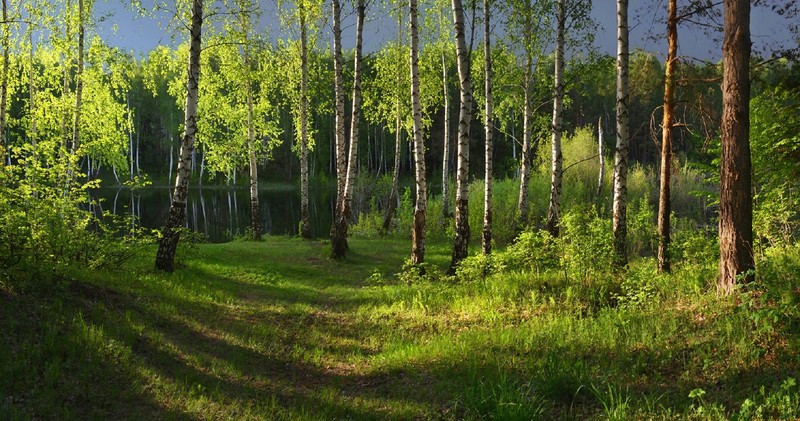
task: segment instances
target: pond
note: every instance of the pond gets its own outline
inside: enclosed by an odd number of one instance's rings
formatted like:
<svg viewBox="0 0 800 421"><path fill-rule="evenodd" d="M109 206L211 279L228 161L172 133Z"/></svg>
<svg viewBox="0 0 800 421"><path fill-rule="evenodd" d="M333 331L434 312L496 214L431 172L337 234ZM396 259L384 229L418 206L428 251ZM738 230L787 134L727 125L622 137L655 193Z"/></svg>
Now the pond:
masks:
<svg viewBox="0 0 800 421"><path fill-rule="evenodd" d="M205 236L209 242L225 242L245 234L250 225L249 187L219 187L215 186L203 187L191 186L188 195L186 227ZM133 190L126 188L101 188L93 191L92 195L94 199L99 199L98 211L120 216L134 215L137 226L150 229L162 228L166 221L171 200L171 189L167 187L147 187ZM297 235L300 221L300 190L294 186L277 186L258 190L261 209L261 222L265 234L282 235ZM324 237L328 235L332 220L332 214L335 204L335 192L325 188L309 190L309 203L313 236Z"/></svg>

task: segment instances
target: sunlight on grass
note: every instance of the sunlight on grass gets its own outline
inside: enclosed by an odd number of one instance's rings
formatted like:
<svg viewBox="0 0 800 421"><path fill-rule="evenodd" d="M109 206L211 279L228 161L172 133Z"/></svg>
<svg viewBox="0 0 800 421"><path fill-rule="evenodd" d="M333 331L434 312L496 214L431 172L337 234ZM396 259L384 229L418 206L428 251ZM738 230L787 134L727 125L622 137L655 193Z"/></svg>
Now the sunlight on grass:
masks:
<svg viewBox="0 0 800 421"><path fill-rule="evenodd" d="M0 324L21 340L0 351L0 385L5 392L15 385L2 407L9 419L56 414L64 418L102 417L161 418L181 417L254 419L387 418L503 419L570 418L709 418L743 415L766 418L800 413L797 388L790 379L797 373L796 290L773 288L775 294L745 293L737 300L718 298L698 267L679 268L674 276L656 275L648 258L633 262L624 278L612 274L575 280L563 270L481 269L481 262L457 279L442 274L448 262L447 246L431 245L429 277L414 277L400 271L409 251L390 240L351 239L355 257L338 263L325 258L327 244L278 237L256 243L239 241L224 245L198 245L175 274L154 273L147 254L132 263L133 270L104 273L75 270L69 278L37 291L2 287L11 313L0 310ZM775 260L796 268L800 259L776 253ZM784 266L766 267L778 280L787 279ZM688 396L694 388L708 391L702 402ZM31 305L26 296L47 306Z"/></svg>

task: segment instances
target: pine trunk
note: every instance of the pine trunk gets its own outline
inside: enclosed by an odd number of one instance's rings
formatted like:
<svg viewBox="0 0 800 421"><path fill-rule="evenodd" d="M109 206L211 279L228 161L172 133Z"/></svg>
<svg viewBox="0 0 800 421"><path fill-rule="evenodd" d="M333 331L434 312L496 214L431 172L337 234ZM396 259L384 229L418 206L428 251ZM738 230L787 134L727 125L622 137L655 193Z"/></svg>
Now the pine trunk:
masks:
<svg viewBox="0 0 800 421"><path fill-rule="evenodd" d="M455 212L455 237L451 263L449 272L454 273L455 269L462 260L467 257L470 237L470 230L468 216L468 195L469 161L470 129L472 114L472 84L470 70L470 55L466 45L464 17L464 12L461 0L452 0L453 14L454 18L458 69L460 86L460 104L458 134L456 195Z"/></svg>
<svg viewBox="0 0 800 421"><path fill-rule="evenodd" d="M616 257L615 262L616 266L623 267L627 265L626 236L627 232L626 211L629 138L628 81L628 61L629 57L628 38L628 0L617 0L618 47L617 62L616 122L617 128L617 133L615 157L613 214L612 219L613 240Z"/></svg>
<svg viewBox="0 0 800 421"><path fill-rule="evenodd" d="M722 148L721 158L719 226L720 244L720 274L718 289L721 293L728 294L732 293L738 280L749 282L754 279L754 258L753 253L751 159L749 143L749 107L750 93L749 68L751 43L750 38L750 3L746 0L725 0L724 5L723 84L722 88L723 100L723 109L721 125Z"/></svg>
<svg viewBox="0 0 800 421"><path fill-rule="evenodd" d="M418 28L418 11L417 0L409 0L410 12L410 61L411 95L413 122L413 134L416 192L416 198L412 236L412 253L411 260L413 265L418 265L424 262L425 245L426 205L427 196L423 138L422 127L422 110L420 96L420 78L418 60L419 51Z"/></svg>
<svg viewBox="0 0 800 421"><path fill-rule="evenodd" d="M662 139L658 225L658 270L662 273L670 273L669 249L670 239L671 187L672 153L672 130L674 115L674 90L675 84L674 75L677 58L677 0L669 0L669 13L667 25L668 52L665 69L664 111L662 125Z"/></svg>
<svg viewBox="0 0 800 421"><path fill-rule="evenodd" d="M557 30L555 60L554 95L552 125L551 185L547 224L548 231L554 238L559 236L559 220L563 173L563 158L561 145L562 129L562 118L564 87L564 39L565 13L563 0L559 0L557 4Z"/></svg>
<svg viewBox="0 0 800 421"><path fill-rule="evenodd" d="M485 141L485 167L484 190L484 211L482 241L482 252L486 255L490 254L492 250L492 228L493 162L493 129L492 122L493 114L492 91L492 70L491 49L490 26L490 7L489 0L483 0L484 16L484 66L485 114L484 119Z"/></svg>
<svg viewBox="0 0 800 421"><path fill-rule="evenodd" d="M350 140L346 178L344 193L340 201L335 223L332 239L332 258L343 258L348 247L347 241L349 220L351 216L351 207L352 197L358 163L358 145L361 104L362 41L363 35L363 27L365 15L365 0L359 0L357 7L356 48L354 62L354 81L352 103Z"/></svg>
<svg viewBox="0 0 800 421"><path fill-rule="evenodd" d="M157 269L170 272L174 271L174 259L180 237L180 233L185 221L186 207L192 154L197 130L197 117L198 87L200 72L201 33L203 18L203 0L193 0L192 7L192 19L190 31L190 45L185 108L184 136L181 141L180 156L178 164L175 188L169 211L168 219L160 240L155 264Z"/></svg>
<svg viewBox="0 0 800 421"><path fill-rule="evenodd" d="M301 72L300 107L301 142L300 146L301 186L301 209L300 234L302 238L310 239L312 236L310 220L309 201L309 176L308 153L308 99L307 95L308 71L307 32L305 16L302 16L300 24L301 36Z"/></svg>

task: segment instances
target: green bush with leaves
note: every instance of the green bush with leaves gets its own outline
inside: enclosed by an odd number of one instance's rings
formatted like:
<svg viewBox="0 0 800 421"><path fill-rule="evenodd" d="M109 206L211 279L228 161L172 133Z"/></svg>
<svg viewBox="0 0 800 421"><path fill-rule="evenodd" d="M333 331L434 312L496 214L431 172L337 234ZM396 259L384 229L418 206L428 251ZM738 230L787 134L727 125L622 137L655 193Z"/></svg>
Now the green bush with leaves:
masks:
<svg viewBox="0 0 800 421"><path fill-rule="evenodd" d="M768 244L789 244L800 231L800 209L797 205L797 193L800 188L800 120L796 111L800 105L800 89L777 86L762 93L751 100L751 119L750 134L755 187L754 208L754 230L758 236Z"/></svg>
<svg viewBox="0 0 800 421"><path fill-rule="evenodd" d="M137 237L122 237L129 228L122 229L113 224L108 224L92 211L97 205L90 197L89 190L99 187L99 181L82 182L81 175L75 171L74 157L65 153L63 159L42 154L27 154L28 148L15 149L13 165L0 167L0 268L7 269L20 265L28 270L32 279L38 276L63 272L71 263L93 268L104 267L117 267L132 257ZM119 226L128 227L127 221Z"/></svg>
<svg viewBox="0 0 800 421"><path fill-rule="evenodd" d="M538 273L559 268L561 263L559 246L555 239L546 231L540 230L527 230L520 234L516 241L511 245L507 249L504 253L499 254L496 259L506 267L510 269L522 271L532 271Z"/></svg>
<svg viewBox="0 0 800 421"><path fill-rule="evenodd" d="M590 283L607 275L609 270L613 265L614 254L612 244L612 235L608 220L597 217L590 205L584 207L571 210L562 215L561 225L562 235L559 241L562 250L561 263L569 278L579 282Z"/></svg>

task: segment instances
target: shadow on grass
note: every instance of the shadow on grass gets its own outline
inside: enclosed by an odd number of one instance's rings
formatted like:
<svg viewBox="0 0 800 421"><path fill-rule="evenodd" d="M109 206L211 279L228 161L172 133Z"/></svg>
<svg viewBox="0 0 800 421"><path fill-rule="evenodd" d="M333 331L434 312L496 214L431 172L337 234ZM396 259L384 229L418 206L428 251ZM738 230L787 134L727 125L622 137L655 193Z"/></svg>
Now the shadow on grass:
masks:
<svg viewBox="0 0 800 421"><path fill-rule="evenodd" d="M524 345L513 341L504 346L494 345L494 332L422 333L410 338L419 356L381 365L386 342L399 340L386 320L358 316L357 311L385 298L359 287L372 270L397 270L404 260L405 248L396 247L386 256L379 246L368 250L363 243L345 262L331 262L322 243L286 246L285 240L268 247L286 249L264 259L261 245L211 246L176 274L167 275L145 270L127 276L117 273L40 283L35 289L19 292L4 289L0 297L0 384L2 419L55 418L68 419L113 418L143 419L248 418L350 418L367 419L495 417L509 419L602 417L604 405L623 406L628 399L641 408L651 403L657 411L681 415L693 404L688 392L698 387L707 391L708 402L717 402L732 410L761 386L774 389L786 376L796 374L797 365L785 362L730 369L713 379L696 374L703 370L703 356L714 352L716 345L711 338L659 347L660 343L638 347L582 346L568 338L548 343L548 335ZM425 355L427 341L452 339L451 350ZM533 334L520 326L502 327L513 335ZM692 324L684 319L676 336L685 335Z"/></svg>

